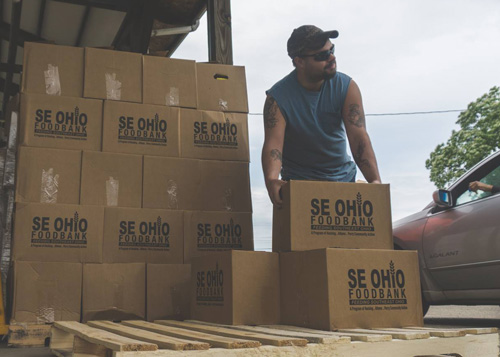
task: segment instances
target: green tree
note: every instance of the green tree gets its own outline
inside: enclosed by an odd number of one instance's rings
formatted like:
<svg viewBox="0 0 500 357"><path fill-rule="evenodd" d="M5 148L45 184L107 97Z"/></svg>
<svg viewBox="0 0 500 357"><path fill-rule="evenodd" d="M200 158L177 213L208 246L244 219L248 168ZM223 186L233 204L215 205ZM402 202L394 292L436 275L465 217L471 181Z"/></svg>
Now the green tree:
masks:
<svg viewBox="0 0 500 357"><path fill-rule="evenodd" d="M461 126L458 131L453 130L451 136L446 143L439 144L426 161L425 165L430 171L430 180L439 188L447 187L477 163L500 148L500 88L495 86L487 93L474 102L470 103L465 111L461 112L456 123Z"/></svg>

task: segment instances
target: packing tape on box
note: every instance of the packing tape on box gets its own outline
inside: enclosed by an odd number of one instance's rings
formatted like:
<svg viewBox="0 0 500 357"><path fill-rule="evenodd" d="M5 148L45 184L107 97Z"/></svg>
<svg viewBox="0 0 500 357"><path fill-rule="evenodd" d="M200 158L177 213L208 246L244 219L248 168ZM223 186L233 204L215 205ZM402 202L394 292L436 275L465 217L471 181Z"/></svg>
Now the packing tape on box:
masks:
<svg viewBox="0 0 500 357"><path fill-rule="evenodd" d="M227 211L233 211L233 191L231 188L227 188L226 190L225 188L223 200L224 208Z"/></svg>
<svg viewBox="0 0 500 357"><path fill-rule="evenodd" d="M179 89L175 87L171 87L169 93L166 94L166 105L169 106L178 106L179 104Z"/></svg>
<svg viewBox="0 0 500 357"><path fill-rule="evenodd" d="M37 308L36 315L37 324L53 323L55 320L55 310L53 307L41 306Z"/></svg>
<svg viewBox="0 0 500 357"><path fill-rule="evenodd" d="M109 178L106 182L106 198L107 206L114 206L112 207L118 206L119 183L120 182L112 177L109 177Z"/></svg>
<svg viewBox="0 0 500 357"><path fill-rule="evenodd" d="M61 94L61 88L58 67L51 64L48 64L48 68L45 72L44 70L45 84L45 90L47 95L56 95L60 96Z"/></svg>
<svg viewBox="0 0 500 357"><path fill-rule="evenodd" d="M106 73L105 75L106 91L107 99L110 100L121 100L121 91L122 83L118 80L116 78L116 73Z"/></svg>
<svg viewBox="0 0 500 357"><path fill-rule="evenodd" d="M178 209L178 192L177 183L173 180L168 180L167 185L167 204L169 209Z"/></svg>
<svg viewBox="0 0 500 357"><path fill-rule="evenodd" d="M59 182L59 175L54 173L54 168L50 168L46 171L42 168L41 183L40 203L57 203L57 199Z"/></svg>
<svg viewBox="0 0 500 357"><path fill-rule="evenodd" d="M220 98L219 101L219 106L221 111L227 111L228 109L228 105L227 101L224 100Z"/></svg>

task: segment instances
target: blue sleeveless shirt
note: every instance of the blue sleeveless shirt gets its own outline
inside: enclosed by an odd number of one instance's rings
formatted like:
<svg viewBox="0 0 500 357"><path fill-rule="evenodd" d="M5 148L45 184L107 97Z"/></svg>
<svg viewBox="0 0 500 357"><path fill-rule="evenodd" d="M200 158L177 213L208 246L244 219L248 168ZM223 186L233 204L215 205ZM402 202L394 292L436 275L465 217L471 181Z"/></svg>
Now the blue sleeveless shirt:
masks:
<svg viewBox="0 0 500 357"><path fill-rule="evenodd" d="M311 92L303 88L297 80L296 69L278 82L266 93L274 98L284 117L286 122L285 136L282 157L283 161L281 175L284 180L312 180L354 182L357 167L346 152L346 133L341 113L351 78L345 74L337 72L333 78L324 82L319 92Z"/></svg>

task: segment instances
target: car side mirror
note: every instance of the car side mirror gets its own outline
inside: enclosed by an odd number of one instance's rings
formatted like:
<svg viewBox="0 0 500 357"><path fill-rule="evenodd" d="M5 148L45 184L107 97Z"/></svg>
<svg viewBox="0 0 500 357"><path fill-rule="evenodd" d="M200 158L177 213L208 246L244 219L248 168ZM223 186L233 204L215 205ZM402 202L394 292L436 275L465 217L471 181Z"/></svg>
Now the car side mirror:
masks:
<svg viewBox="0 0 500 357"><path fill-rule="evenodd" d="M451 192L446 190L440 189L433 192L433 199L437 206L444 208L452 207L452 201L453 203Z"/></svg>

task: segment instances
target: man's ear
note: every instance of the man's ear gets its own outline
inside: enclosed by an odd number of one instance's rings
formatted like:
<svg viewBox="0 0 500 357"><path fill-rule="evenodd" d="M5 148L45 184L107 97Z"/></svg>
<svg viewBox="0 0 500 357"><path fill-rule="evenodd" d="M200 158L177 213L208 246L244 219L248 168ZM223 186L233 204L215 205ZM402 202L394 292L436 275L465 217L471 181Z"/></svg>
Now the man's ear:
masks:
<svg viewBox="0 0 500 357"><path fill-rule="evenodd" d="M300 57L295 57L293 60L294 65L298 68L302 68L304 63L304 59Z"/></svg>

